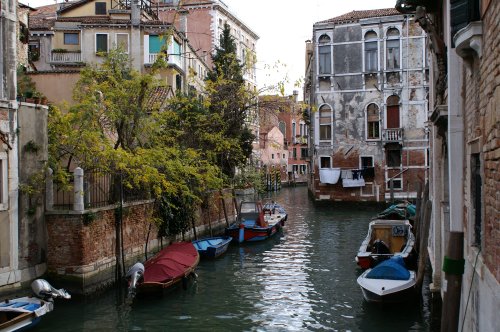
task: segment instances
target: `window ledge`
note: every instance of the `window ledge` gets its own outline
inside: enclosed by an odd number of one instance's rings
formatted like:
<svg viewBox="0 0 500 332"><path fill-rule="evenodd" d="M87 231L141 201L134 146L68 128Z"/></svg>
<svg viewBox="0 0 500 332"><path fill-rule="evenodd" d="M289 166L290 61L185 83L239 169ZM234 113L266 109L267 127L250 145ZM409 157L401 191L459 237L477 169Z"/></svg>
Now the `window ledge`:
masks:
<svg viewBox="0 0 500 332"><path fill-rule="evenodd" d="M466 58L471 55L472 51L476 53L480 58L482 55L482 36L483 32L482 25L482 21L476 21L470 23L464 28L460 30L455 34L454 39L457 54L462 58Z"/></svg>

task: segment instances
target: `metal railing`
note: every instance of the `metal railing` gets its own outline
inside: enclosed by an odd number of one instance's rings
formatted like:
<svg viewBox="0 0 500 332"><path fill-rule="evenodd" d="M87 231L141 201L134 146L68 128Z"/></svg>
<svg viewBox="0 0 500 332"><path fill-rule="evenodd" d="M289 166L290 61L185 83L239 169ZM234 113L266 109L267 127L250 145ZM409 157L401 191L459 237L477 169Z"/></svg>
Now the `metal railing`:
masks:
<svg viewBox="0 0 500 332"><path fill-rule="evenodd" d="M81 53L79 52L52 52L51 55L51 62L56 63L77 63L82 61L81 58Z"/></svg>
<svg viewBox="0 0 500 332"><path fill-rule="evenodd" d="M51 181L51 186L47 186L47 197L49 197L47 204L47 209L64 210L92 209L117 204L123 197L123 202L130 202L151 199L151 193L149 189L145 188L132 187L124 185L127 181L126 177L99 170L85 171L77 168L69 184L64 186L60 183L58 183L49 178L48 181Z"/></svg>

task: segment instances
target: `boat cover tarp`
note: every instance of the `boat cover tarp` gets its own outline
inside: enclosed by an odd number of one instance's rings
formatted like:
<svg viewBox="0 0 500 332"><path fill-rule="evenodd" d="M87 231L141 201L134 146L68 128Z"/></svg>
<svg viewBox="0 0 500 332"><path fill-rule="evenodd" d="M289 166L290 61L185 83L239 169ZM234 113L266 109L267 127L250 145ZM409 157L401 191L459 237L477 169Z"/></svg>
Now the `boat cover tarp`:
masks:
<svg viewBox="0 0 500 332"><path fill-rule="evenodd" d="M144 282L165 282L177 278L182 277L188 269L194 265L198 259L198 253L192 242L178 242L170 245L161 250L157 255L145 262Z"/></svg>
<svg viewBox="0 0 500 332"><path fill-rule="evenodd" d="M416 206L408 202L401 203L392 205L377 215L377 219L396 219L400 220L409 219L413 219L416 214Z"/></svg>
<svg viewBox="0 0 500 332"><path fill-rule="evenodd" d="M400 280L408 280L410 277L410 272L406 269L404 261L401 256L394 256L389 259L382 262L375 266L371 271L367 273L366 278L371 279L377 279Z"/></svg>

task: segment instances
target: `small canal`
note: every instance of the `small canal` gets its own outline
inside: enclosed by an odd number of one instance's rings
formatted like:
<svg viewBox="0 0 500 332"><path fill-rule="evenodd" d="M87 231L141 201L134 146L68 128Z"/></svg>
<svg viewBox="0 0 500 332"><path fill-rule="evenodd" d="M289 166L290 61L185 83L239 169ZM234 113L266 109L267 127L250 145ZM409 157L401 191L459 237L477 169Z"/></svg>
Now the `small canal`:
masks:
<svg viewBox="0 0 500 332"><path fill-rule="evenodd" d="M273 199L284 205L290 215L282 233L264 242L241 246L234 244L223 257L213 261L201 261L197 270L198 280L186 290L176 289L161 298L142 299L130 305L124 303L121 291L117 288L84 300L56 301L55 311L44 317L35 331L256 331L428 331L428 311L418 298L405 304L386 306L365 303L356 281L359 274L354 257L367 230L368 221L381 208L337 207L314 204L308 195L306 187L283 188Z"/></svg>

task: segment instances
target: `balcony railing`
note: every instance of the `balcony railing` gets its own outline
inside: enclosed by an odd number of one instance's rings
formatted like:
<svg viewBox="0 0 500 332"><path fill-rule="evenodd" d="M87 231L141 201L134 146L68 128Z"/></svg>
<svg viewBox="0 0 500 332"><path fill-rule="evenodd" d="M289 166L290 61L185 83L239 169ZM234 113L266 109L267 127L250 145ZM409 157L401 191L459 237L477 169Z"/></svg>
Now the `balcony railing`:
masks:
<svg viewBox="0 0 500 332"><path fill-rule="evenodd" d="M81 53L79 52L52 52L51 55L51 62L56 63L77 63L82 61L81 58Z"/></svg>
<svg viewBox="0 0 500 332"><path fill-rule="evenodd" d="M180 55L169 55L168 57L167 64L171 65L175 65L180 68L183 68ZM159 54L157 53L149 53L148 59L148 63L146 64L153 64L158 58Z"/></svg>
<svg viewBox="0 0 500 332"><path fill-rule="evenodd" d="M382 133L382 140L386 143L395 142L399 142L403 141L403 128L391 128L389 129L384 129Z"/></svg>

